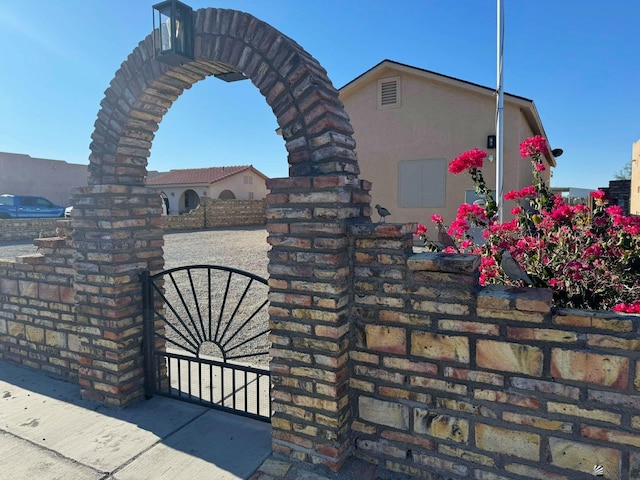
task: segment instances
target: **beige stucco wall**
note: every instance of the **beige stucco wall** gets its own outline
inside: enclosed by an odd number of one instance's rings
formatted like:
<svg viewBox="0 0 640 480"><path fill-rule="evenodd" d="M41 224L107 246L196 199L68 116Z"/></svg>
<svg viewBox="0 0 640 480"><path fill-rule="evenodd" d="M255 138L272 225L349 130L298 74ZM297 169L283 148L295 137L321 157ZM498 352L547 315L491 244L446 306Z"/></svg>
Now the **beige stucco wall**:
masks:
<svg viewBox="0 0 640 480"><path fill-rule="evenodd" d="M0 194L32 195L44 197L59 205L68 206L70 202L70 187L86 186L88 176L87 165L75 164L70 164L64 161L35 158L28 155L0 152Z"/></svg>
<svg viewBox="0 0 640 480"><path fill-rule="evenodd" d="M630 214L636 215L640 215L640 139L632 145L632 171L631 184L630 207Z"/></svg>
<svg viewBox="0 0 640 480"><path fill-rule="evenodd" d="M390 222L418 222L427 224L434 213L443 214L447 225L454 219L458 206L465 201L465 190L474 188L470 178L464 174L456 176L446 172L446 204L440 208L399 208L398 203L398 162L405 160L446 159L447 163L461 153L475 147L486 150L487 135L495 135L495 98L492 94L425 79L419 76L388 69L380 72L361 88L341 96L353 126L362 178L373 182L372 205L379 203L391 211ZM518 105L511 103L505 97L504 122L504 192L529 185L532 177L529 162L520 158L519 143L533 133ZM398 75L401 79L401 107L377 109L377 80ZM489 187L495 188L495 163L487 161L482 171ZM513 202L505 202L505 215L514 206ZM495 150L487 150L488 154L495 154ZM374 211L373 220L379 220Z"/></svg>
<svg viewBox="0 0 640 480"><path fill-rule="evenodd" d="M245 200L253 199L258 200L265 199L267 192L265 178L252 171L245 171L238 174L215 183L211 185L209 193L211 198L218 198L221 192L225 190L231 190L235 195L236 199ZM244 176L251 178L252 183L248 184L244 183ZM253 198L250 198L250 193L253 193Z"/></svg>

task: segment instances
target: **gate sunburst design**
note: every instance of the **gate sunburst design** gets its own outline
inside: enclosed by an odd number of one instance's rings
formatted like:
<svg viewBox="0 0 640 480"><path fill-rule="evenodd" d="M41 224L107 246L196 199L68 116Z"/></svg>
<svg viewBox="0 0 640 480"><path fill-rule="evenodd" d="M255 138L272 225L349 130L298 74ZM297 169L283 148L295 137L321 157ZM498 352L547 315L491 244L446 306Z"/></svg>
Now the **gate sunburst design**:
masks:
<svg viewBox="0 0 640 480"><path fill-rule="evenodd" d="M145 371L147 395L162 395L232 411L264 420L269 418L269 333L267 307L268 282L262 277L226 266L194 265L171 269L152 275L148 272L142 273L145 333Z"/></svg>

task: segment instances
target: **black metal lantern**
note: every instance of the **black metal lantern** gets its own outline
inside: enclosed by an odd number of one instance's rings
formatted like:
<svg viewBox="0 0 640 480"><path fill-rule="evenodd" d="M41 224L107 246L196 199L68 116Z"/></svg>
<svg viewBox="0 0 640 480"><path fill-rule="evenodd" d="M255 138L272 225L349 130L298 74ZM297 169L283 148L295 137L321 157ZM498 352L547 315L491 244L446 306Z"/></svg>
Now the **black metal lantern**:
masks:
<svg viewBox="0 0 640 480"><path fill-rule="evenodd" d="M168 0L153 6L153 35L155 59L171 65L178 66L194 58L193 49L194 42L193 21L193 12L192 8L176 0Z"/></svg>

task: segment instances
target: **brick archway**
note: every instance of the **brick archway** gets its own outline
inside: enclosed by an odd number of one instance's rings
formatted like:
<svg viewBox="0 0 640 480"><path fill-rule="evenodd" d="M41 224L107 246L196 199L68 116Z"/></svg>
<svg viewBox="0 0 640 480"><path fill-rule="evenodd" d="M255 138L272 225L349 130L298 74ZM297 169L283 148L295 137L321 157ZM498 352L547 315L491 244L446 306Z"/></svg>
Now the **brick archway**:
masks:
<svg viewBox="0 0 640 480"><path fill-rule="evenodd" d="M143 396L142 322L140 272L145 269L157 271L163 268L161 197L144 186L146 167L155 130L174 101L194 83L222 72L243 72L265 97L280 125L288 154L289 177L268 181L267 226L271 247L269 269L272 392L273 450L305 462L322 463L336 471L350 453L351 403L349 385L348 352L351 339L350 313L353 276L346 226L355 223L370 223L370 183L360 180L351 124L324 68L294 41L249 14L231 10L205 9L195 12L195 60L181 66L169 66L154 60L151 35L141 42L122 65L106 91L92 137L88 186L73 191L75 260L75 290L78 323L86 325L85 335L79 336L79 379L83 396L123 407Z"/></svg>
<svg viewBox="0 0 640 480"><path fill-rule="evenodd" d="M88 184L143 185L146 174L146 165L155 131L174 101L195 83L213 75L229 72L243 72L260 91L271 108L282 131L288 155L290 176L304 176L359 173L349 119L326 72L317 61L296 43L269 25L244 12L211 8L195 11L195 60L181 66L170 66L154 60L151 34L137 46L117 72L105 94L92 137Z"/></svg>

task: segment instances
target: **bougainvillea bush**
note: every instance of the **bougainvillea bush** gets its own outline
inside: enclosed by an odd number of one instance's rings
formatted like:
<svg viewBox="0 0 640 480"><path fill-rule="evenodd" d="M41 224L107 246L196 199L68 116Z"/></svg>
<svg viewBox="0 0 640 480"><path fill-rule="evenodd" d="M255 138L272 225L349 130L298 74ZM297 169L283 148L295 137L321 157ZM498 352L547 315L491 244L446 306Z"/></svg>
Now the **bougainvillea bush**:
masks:
<svg viewBox="0 0 640 480"><path fill-rule="evenodd" d="M553 195L542 177L545 166L542 160L548 149L546 139L537 135L524 141L520 146L521 157L530 161L533 173L533 184L520 190L504 193L505 200L514 202L511 209L512 219L501 223L497 221L497 205L492 192L487 187L481 172L486 153L477 149L465 152L450 163L449 170L452 174L469 173L474 183L476 192L483 201L476 204L462 204L447 231L455 241L456 247L448 247L444 251L481 254L480 283L514 285L500 267L502 253L508 250L529 276L534 286L552 288L554 295L554 304L559 307L580 308L640 313L640 217L625 215L619 206L608 206L603 191L592 192L593 206L567 204L561 195ZM429 250L440 250L442 245L429 239L427 226L419 225L416 235L420 236ZM470 227L482 227L484 242L474 243L469 234ZM440 215L433 215L432 222L442 224L443 220Z"/></svg>

